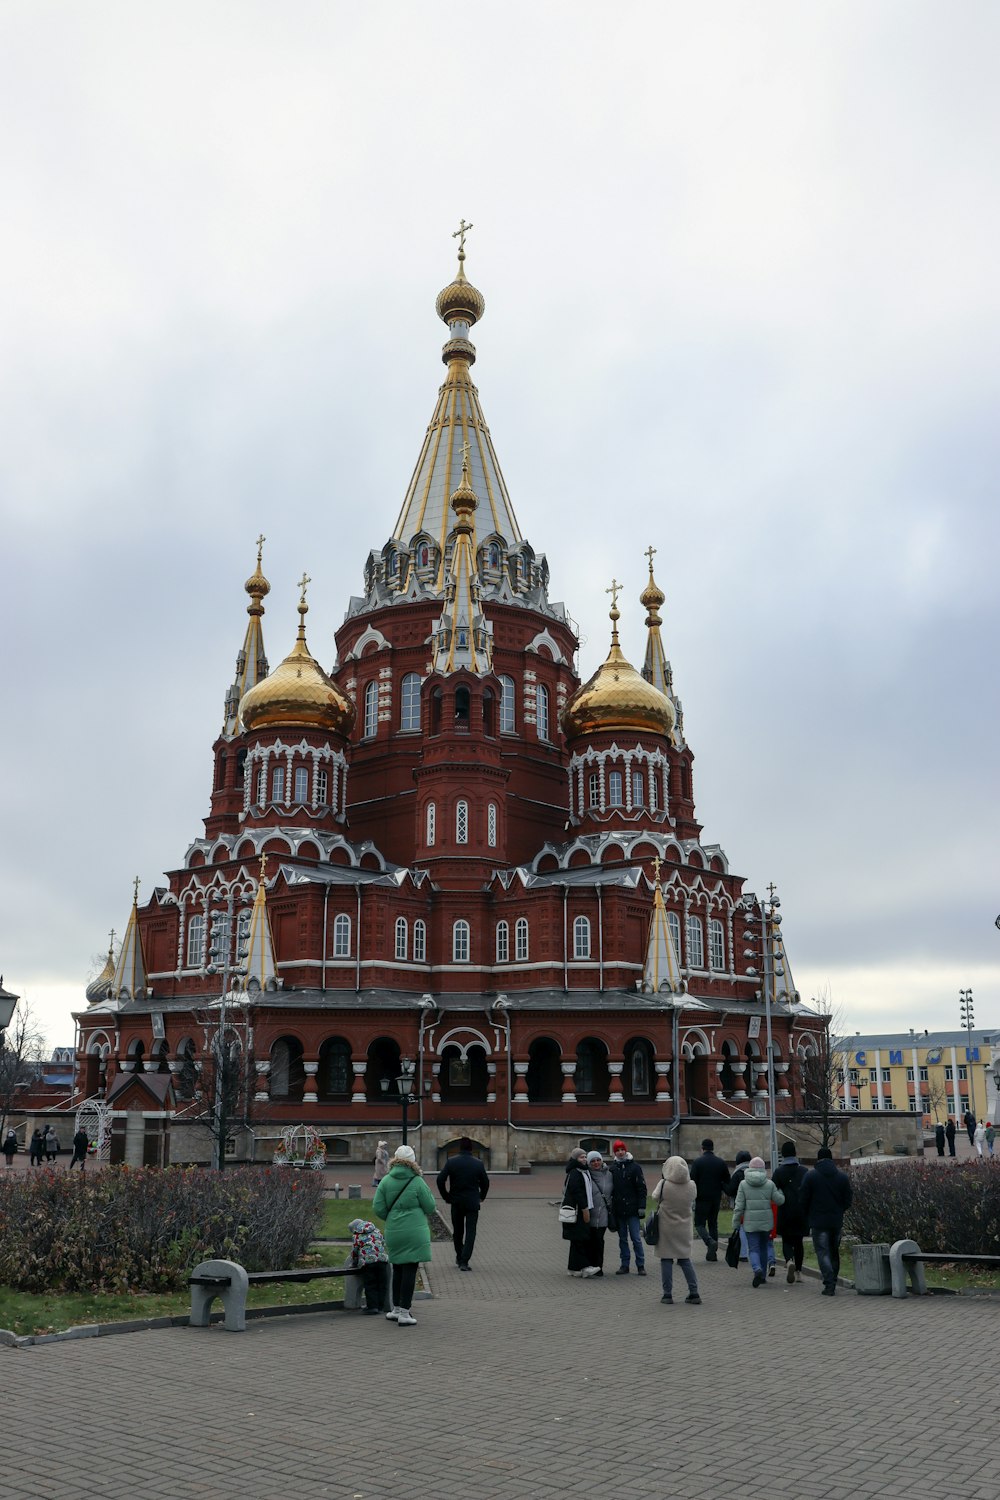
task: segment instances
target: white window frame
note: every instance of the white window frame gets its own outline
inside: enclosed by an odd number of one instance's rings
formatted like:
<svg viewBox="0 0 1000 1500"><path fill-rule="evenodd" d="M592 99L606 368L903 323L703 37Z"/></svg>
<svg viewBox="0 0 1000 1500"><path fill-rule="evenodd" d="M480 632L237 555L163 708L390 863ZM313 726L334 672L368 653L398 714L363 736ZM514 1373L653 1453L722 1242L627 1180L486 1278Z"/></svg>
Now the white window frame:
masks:
<svg viewBox="0 0 1000 1500"><path fill-rule="evenodd" d="M376 736L378 723L378 683L374 679L366 685L364 693L364 719L363 738L368 739Z"/></svg>
<svg viewBox="0 0 1000 1500"><path fill-rule="evenodd" d="M428 847L433 847L436 842L436 805L433 801L427 804L426 813L426 831L425 842Z"/></svg>
<svg viewBox="0 0 1000 1500"><path fill-rule="evenodd" d="M413 932L413 961L421 963L426 962L426 925L422 918L414 921Z"/></svg>
<svg viewBox="0 0 1000 1500"><path fill-rule="evenodd" d="M280 765L274 767L271 774L271 799L273 803L280 804L284 803L285 787L285 767Z"/></svg>
<svg viewBox="0 0 1000 1500"><path fill-rule="evenodd" d="M536 690L536 729L538 738L543 741L550 742L549 692L547 686L538 683Z"/></svg>
<svg viewBox="0 0 1000 1500"><path fill-rule="evenodd" d="M527 962L529 958L529 926L526 917L519 917L515 924L515 962Z"/></svg>
<svg viewBox="0 0 1000 1500"><path fill-rule="evenodd" d="M329 777L326 768L317 768L315 775L315 806L328 806L329 786Z"/></svg>
<svg viewBox="0 0 1000 1500"><path fill-rule="evenodd" d="M188 918L186 941L186 968L201 968L204 962L206 934L206 926L204 913L194 912Z"/></svg>
<svg viewBox="0 0 1000 1500"><path fill-rule="evenodd" d="M600 807L600 783L601 781L600 772L594 771L588 775L588 807L592 809Z"/></svg>
<svg viewBox="0 0 1000 1500"><path fill-rule="evenodd" d="M720 972L725 970L725 933L722 921L717 918L710 918L708 926L709 948L709 966L712 971Z"/></svg>
<svg viewBox="0 0 1000 1500"><path fill-rule="evenodd" d="M496 923L495 940L496 963L509 963L509 926L506 920L502 919Z"/></svg>
<svg viewBox="0 0 1000 1500"><path fill-rule="evenodd" d="M333 932L333 958L346 958L351 956L351 917L345 913L339 913L334 917Z"/></svg>
<svg viewBox="0 0 1000 1500"><path fill-rule="evenodd" d="M516 690L514 679L506 675L501 675L499 679L501 690L499 720L500 733L514 733L516 728L515 696Z"/></svg>
<svg viewBox="0 0 1000 1500"><path fill-rule="evenodd" d="M466 919L456 919L453 924L452 963L470 963L470 925Z"/></svg>
<svg viewBox="0 0 1000 1500"><path fill-rule="evenodd" d="M395 927L395 960L406 960L408 956L408 925L406 919L401 916L396 918Z"/></svg>
<svg viewBox="0 0 1000 1500"><path fill-rule="evenodd" d="M498 812L497 805L491 802L488 806L487 813L487 842L489 847L495 848L497 844Z"/></svg>
<svg viewBox="0 0 1000 1500"><path fill-rule="evenodd" d="M613 769L608 772L607 806L618 808L624 806L624 785L623 774L620 769Z"/></svg>
<svg viewBox="0 0 1000 1500"><path fill-rule="evenodd" d="M421 679L418 673L407 673L402 678L400 690L401 705L400 712L400 732L414 732L420 730L420 701Z"/></svg>
<svg viewBox="0 0 1000 1500"><path fill-rule="evenodd" d="M294 791L293 796L293 802L297 805L304 805L308 804L309 788L309 773L307 767L299 766L294 769L293 776Z"/></svg>
<svg viewBox="0 0 1000 1500"><path fill-rule="evenodd" d="M674 952L678 965L683 964L683 958L681 946L681 927L679 915L674 910L667 910L666 915L668 928L674 948Z"/></svg>
<svg viewBox="0 0 1000 1500"><path fill-rule="evenodd" d="M459 799L456 804L455 817L455 838L456 844L469 844L469 806L466 799Z"/></svg>
<svg viewBox="0 0 1000 1500"><path fill-rule="evenodd" d="M574 960L585 960L591 958L591 927L589 919L583 915L578 915L574 920L573 931Z"/></svg>
<svg viewBox="0 0 1000 1500"><path fill-rule="evenodd" d="M632 808L643 808L645 804L646 779L642 770L632 770Z"/></svg>
<svg viewBox="0 0 1000 1500"><path fill-rule="evenodd" d="M704 969L704 931L700 917L694 913L689 913L687 917L687 967L691 969L700 970Z"/></svg>

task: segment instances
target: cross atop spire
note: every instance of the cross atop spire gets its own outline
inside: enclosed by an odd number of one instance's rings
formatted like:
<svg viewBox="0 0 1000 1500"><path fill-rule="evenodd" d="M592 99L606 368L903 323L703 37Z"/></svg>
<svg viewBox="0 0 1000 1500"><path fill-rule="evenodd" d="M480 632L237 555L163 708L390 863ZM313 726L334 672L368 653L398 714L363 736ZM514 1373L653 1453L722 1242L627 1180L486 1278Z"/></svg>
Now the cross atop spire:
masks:
<svg viewBox="0 0 1000 1500"><path fill-rule="evenodd" d="M471 228L475 226L471 223L467 224L463 217L460 223L459 229L452 233L452 238L459 238L459 258L464 261L465 252L464 248L466 235Z"/></svg>
<svg viewBox="0 0 1000 1500"><path fill-rule="evenodd" d="M261 855L260 862L260 881L263 882L266 878L267 870L268 854L265 850Z"/></svg>
<svg viewBox="0 0 1000 1500"><path fill-rule="evenodd" d="M660 885L661 859L658 853L654 856L653 863L655 884Z"/></svg>
<svg viewBox="0 0 1000 1500"><path fill-rule="evenodd" d="M137 875L134 879L134 904L137 904L140 885L140 879Z"/></svg>
<svg viewBox="0 0 1000 1500"><path fill-rule="evenodd" d="M261 563L263 546L266 541L266 537L261 532L256 540L258 552L257 553L258 566Z"/></svg>
<svg viewBox="0 0 1000 1500"><path fill-rule="evenodd" d="M612 596L612 609L617 610L617 598L623 587L614 577L611 586L604 591Z"/></svg>
<svg viewBox="0 0 1000 1500"><path fill-rule="evenodd" d="M301 592L300 602L305 603L307 586L311 583L312 579L304 570L303 575L298 582Z"/></svg>
<svg viewBox="0 0 1000 1500"><path fill-rule="evenodd" d="M647 557L649 566L650 573L652 573L653 567L653 557L655 556L657 549L651 545L646 550L644 554Z"/></svg>

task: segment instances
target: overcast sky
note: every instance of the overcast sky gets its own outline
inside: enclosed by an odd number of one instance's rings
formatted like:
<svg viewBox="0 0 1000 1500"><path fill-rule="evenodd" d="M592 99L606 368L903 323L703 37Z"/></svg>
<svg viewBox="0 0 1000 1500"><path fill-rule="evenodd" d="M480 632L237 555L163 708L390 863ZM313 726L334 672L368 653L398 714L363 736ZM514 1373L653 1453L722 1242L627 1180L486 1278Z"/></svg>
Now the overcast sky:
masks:
<svg viewBox="0 0 1000 1500"><path fill-rule="evenodd" d="M294 640L297 577L311 573L309 644L323 665L368 551L388 539L443 375L434 297L454 272L453 228L471 219L467 271L486 297L475 376L521 528L551 565L550 593L580 622L584 678L607 652L607 583L624 579L622 647L642 661L644 549L654 543L668 649L693 751L698 816L752 889L778 884L794 978L805 998L828 986L851 1029L958 1025L958 989L973 986L978 1026L1000 1025L996 700L1000 323L997 293L1000 9L990 3L585 3L186 3L7 0L0 11L0 512L5 723L0 743L0 971L40 1014L51 1043L69 1042L95 955L127 920L135 874L146 897L203 829L223 700L246 623L244 585L265 532L266 644L273 665Z"/></svg>

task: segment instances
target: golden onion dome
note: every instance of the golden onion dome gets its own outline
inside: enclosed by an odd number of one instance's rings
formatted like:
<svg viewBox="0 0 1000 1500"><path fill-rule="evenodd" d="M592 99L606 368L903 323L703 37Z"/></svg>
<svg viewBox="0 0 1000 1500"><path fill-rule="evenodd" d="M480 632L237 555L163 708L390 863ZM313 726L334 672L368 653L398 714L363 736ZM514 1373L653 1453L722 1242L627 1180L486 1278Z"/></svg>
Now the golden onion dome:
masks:
<svg viewBox="0 0 1000 1500"><path fill-rule="evenodd" d="M618 642L617 622L621 615L615 604L610 613L613 624L611 646L607 659L573 697L563 711L561 722L567 740L572 741L596 732L650 732L667 738L673 742L676 723L676 712L669 698L640 675L624 656Z"/></svg>
<svg viewBox="0 0 1000 1500"><path fill-rule="evenodd" d="M482 318L485 310L485 300L481 292L467 280L464 270L464 251L460 251L457 277L437 295L436 310L439 317L449 325L456 321L466 322L470 327Z"/></svg>
<svg viewBox="0 0 1000 1500"><path fill-rule="evenodd" d="M287 726L322 728L347 738L357 716L354 704L340 692L330 678L310 654L306 642L304 619L308 610L303 583L303 593L298 606L300 617L297 639L292 650L270 675L246 693L240 704L240 718L245 731Z"/></svg>
<svg viewBox="0 0 1000 1500"><path fill-rule="evenodd" d="M245 582L245 590L253 602L248 608L249 613L263 613L261 602L270 591L270 583L262 573L261 562L261 547L259 543L257 565L255 571Z"/></svg>

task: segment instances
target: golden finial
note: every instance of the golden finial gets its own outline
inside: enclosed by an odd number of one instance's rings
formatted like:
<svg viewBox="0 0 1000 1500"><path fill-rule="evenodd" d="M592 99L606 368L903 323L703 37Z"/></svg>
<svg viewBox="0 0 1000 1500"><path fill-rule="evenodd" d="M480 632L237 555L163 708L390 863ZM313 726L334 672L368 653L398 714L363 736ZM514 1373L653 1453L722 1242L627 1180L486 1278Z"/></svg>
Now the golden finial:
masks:
<svg viewBox="0 0 1000 1500"><path fill-rule="evenodd" d="M114 941L116 934L114 929L111 929L109 935L109 962L112 958Z"/></svg>
<svg viewBox="0 0 1000 1500"><path fill-rule="evenodd" d="M256 540L257 549L257 556L258 566L260 566L263 546L267 538L261 532Z"/></svg>
<svg viewBox="0 0 1000 1500"><path fill-rule="evenodd" d="M301 592L300 604L305 604L306 600L306 592L307 586L311 583L312 579L304 571L302 577L298 582Z"/></svg>
<svg viewBox="0 0 1000 1500"><path fill-rule="evenodd" d="M466 234L475 226L471 223L467 224L463 217L460 223L459 229L452 233L452 238L459 238L459 260L463 261L465 257L465 252L464 247Z"/></svg>
<svg viewBox="0 0 1000 1500"><path fill-rule="evenodd" d="M650 545L644 554L648 560L649 570L652 575L653 569L653 557L655 556L657 549Z"/></svg>
<svg viewBox="0 0 1000 1500"><path fill-rule="evenodd" d="M468 469L470 460L471 444L466 436L461 446L463 469L463 475Z"/></svg>
<svg viewBox="0 0 1000 1500"><path fill-rule="evenodd" d="M140 883L140 879L138 876L134 878L134 905L137 905Z"/></svg>
<svg viewBox="0 0 1000 1500"><path fill-rule="evenodd" d="M624 586L613 578L611 587L604 591L612 596L612 605L609 615L612 622L612 645L616 646L618 642L618 635L617 624L620 614L617 605L618 594Z"/></svg>
<svg viewBox="0 0 1000 1500"><path fill-rule="evenodd" d="M268 853L266 851L261 853L260 864L260 881L262 885L266 878L268 857Z"/></svg>
<svg viewBox="0 0 1000 1500"><path fill-rule="evenodd" d="M660 886L661 859L658 853L654 857L653 861L654 873L655 885Z"/></svg>

